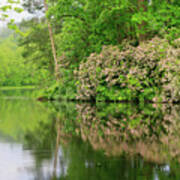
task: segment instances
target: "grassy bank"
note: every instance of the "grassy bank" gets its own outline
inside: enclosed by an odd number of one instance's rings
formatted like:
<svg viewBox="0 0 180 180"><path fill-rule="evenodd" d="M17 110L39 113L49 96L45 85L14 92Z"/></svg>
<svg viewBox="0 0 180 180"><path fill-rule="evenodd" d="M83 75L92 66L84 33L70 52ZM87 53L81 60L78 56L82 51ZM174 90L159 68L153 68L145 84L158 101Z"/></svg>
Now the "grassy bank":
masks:
<svg viewBox="0 0 180 180"><path fill-rule="evenodd" d="M32 90L37 88L34 86L22 86L18 87L12 86L6 86L4 87L0 87L0 91L9 90Z"/></svg>

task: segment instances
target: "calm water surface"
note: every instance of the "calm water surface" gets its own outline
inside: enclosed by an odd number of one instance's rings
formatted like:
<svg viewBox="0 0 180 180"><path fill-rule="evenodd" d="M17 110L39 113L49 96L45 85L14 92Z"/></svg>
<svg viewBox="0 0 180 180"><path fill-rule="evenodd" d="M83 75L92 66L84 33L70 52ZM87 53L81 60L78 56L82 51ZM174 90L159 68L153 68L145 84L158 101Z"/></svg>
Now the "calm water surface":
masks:
<svg viewBox="0 0 180 180"><path fill-rule="evenodd" d="M101 103L96 105L85 103L59 103L55 102L51 103L41 103L26 97L30 92L0 92L0 180L78 180L162 180L180 180L180 106L162 105L105 104Z"/></svg>

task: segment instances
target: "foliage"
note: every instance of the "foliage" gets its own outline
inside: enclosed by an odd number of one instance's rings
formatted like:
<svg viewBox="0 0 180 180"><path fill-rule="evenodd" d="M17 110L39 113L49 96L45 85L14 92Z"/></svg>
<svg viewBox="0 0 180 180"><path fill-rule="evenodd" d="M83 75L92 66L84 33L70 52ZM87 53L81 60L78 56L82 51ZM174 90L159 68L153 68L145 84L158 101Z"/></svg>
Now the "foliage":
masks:
<svg viewBox="0 0 180 180"><path fill-rule="evenodd" d="M139 99L140 101L144 99L154 101L180 101L179 90L179 81L180 83L179 74L180 70L179 61L180 53L179 49L174 48L170 45L169 45L168 41L157 38L155 38L150 41L142 43L138 47L134 47L127 44L129 43L124 43L121 52L117 47L113 46L104 46L102 52L99 54L94 53L88 58L86 62L81 63L77 76L79 81L78 86L78 98L92 100L90 99L103 100L134 100Z"/></svg>
<svg viewBox="0 0 180 180"><path fill-rule="evenodd" d="M44 24L38 21L38 19L32 19L31 21L27 22L25 21L21 23L20 28L25 32L24 35L25 36L19 37L19 45L23 47L23 57L34 64L36 64L37 68L38 69L52 72L53 66L53 58L51 52L49 38L47 38L48 36L48 32L47 25ZM32 26L30 29L29 26Z"/></svg>
<svg viewBox="0 0 180 180"><path fill-rule="evenodd" d="M139 57L136 60L132 59L132 63L125 65L119 65L119 68L124 68L118 71L116 65L113 58L109 59L109 71L103 75L107 77L107 73L112 73L111 75L118 79L120 74L123 76L121 80L113 86L108 84L108 83L113 84L111 77L108 82L106 82L98 76L104 76L100 73L102 72L104 67L99 66L97 60L93 60L91 53L99 53L104 45L118 45L123 46L122 42L125 38L133 46L137 46L140 40L142 35L148 40L156 36L166 39L173 45L175 39L177 39L180 33L179 29L179 9L178 2L174 1L169 3L165 1L154 1L150 4L145 4L146 10L139 7L137 1L127 1L125 2L120 0L116 1L86 1L86 2L71 0L66 1L62 0L59 0L57 4L51 6L48 15L49 18L55 17L54 23L60 19L61 27L60 25L61 31L56 34L58 55L61 57L59 63L61 64L66 63L66 73L70 68L72 72L72 65L75 64L75 70L77 66L80 71L76 73L77 77L81 81L77 81L78 91L79 94L77 98L83 99L112 100L124 100L138 99L143 100L144 98L151 100L161 92L162 86L161 82L158 82L162 72L157 73L156 71L162 71L154 68L150 65L146 65L150 57L143 61L144 66L140 64L136 65L136 62ZM126 76L130 65L132 69L138 66L142 66L140 71L146 71L144 79L142 77L139 83L139 78L133 77L129 74L128 80ZM154 55L153 60L150 62L155 64L162 60L162 57ZM153 47L154 53L157 51L161 51L160 44L153 44L159 48ZM172 101L176 100L178 88L176 92L171 91L172 94L175 94ZM170 99L163 96L157 101L165 101ZM124 81L128 81L128 86L120 87L119 84L124 84ZM169 42L158 41L164 46ZM85 82L87 79L88 74L91 74L89 78L89 84ZM178 80L176 78L175 82L171 82L177 87ZM103 52L105 57L108 50L104 48ZM81 72L81 68L85 62L86 66ZM71 78L71 82L76 83L72 75ZM142 50L142 54L146 55L146 50ZM144 43L140 48L147 48ZM162 47L165 52L169 47ZM70 85L70 90L75 87ZM171 71L177 71L170 67ZM129 86L136 86L131 89ZM147 71L145 66L149 66ZM101 82L97 84L96 80ZM135 50L131 47L131 51ZM111 48L107 54L111 52ZM87 56L91 56L86 60ZM154 62L156 58L158 62ZM81 86L84 86L81 91ZM139 50L138 54L140 54L140 49Z"/></svg>
<svg viewBox="0 0 180 180"><path fill-rule="evenodd" d="M85 1L79 0L51 0L47 1L48 11L45 15L44 8L44 2L41 0L23 0L23 8L35 16L32 19L24 21L19 25L18 47L20 46L22 56L26 61L26 67L22 68L27 73L30 68L33 72L33 77L21 75L26 81L41 85L44 90L40 94L51 99L74 99L76 98L92 100L133 100L137 99L141 101L144 99L160 101L173 101L178 100L178 85L179 81L177 63L178 65L177 56L179 46L177 42L180 34L180 12L178 0L165 1L155 0L151 1L131 0L107 0L89 0ZM52 27L52 31L55 41L55 46L58 58L59 76L59 80L57 83L54 77L54 62L48 30L47 17ZM166 77L170 83L161 82L165 76L170 73L172 77ZM166 59L165 63L168 67L166 69L160 65ZM114 46L120 48L120 51L114 50ZM115 52L121 56L119 60ZM159 94L163 94L158 99L156 98ZM174 58L170 58L170 53L172 53ZM110 57L104 59L101 55ZM153 37L158 37L165 40L157 39ZM18 79L17 77L17 84L21 84ZM174 50L170 45L174 46ZM134 75L135 71L138 74Z"/></svg>
<svg viewBox="0 0 180 180"><path fill-rule="evenodd" d="M147 9L147 11L139 11L132 16L132 22L135 23L137 34L138 36L138 33L142 33L146 34L146 39L153 37L155 35L159 35L157 36L163 37L171 41L178 38L180 33L179 28L180 30L180 20L179 22L180 16L180 9L179 2L173 1L175 2L168 3L165 1L161 1L155 0L157 1L152 1L152 3ZM143 21L145 25L143 29L139 29L138 24L142 22ZM144 31L145 32L140 32L140 31Z"/></svg>
<svg viewBox="0 0 180 180"><path fill-rule="evenodd" d="M1 5L0 3L0 12L1 12L0 16L0 20L2 21L6 20L9 16L8 12L11 11L13 11L19 13L23 12L23 10L20 6L19 8L20 1L16 0L7 0L6 3L7 4Z"/></svg>
<svg viewBox="0 0 180 180"><path fill-rule="evenodd" d="M0 86L12 86L29 85L34 83L35 81L31 75L32 73L32 69L29 68L31 67L26 66L26 62L23 58L21 54L22 52L22 48L19 48L16 43L16 42L13 41L12 36L1 42L0 43L0 58L1 64L0 77Z"/></svg>
<svg viewBox="0 0 180 180"><path fill-rule="evenodd" d="M100 52L103 45L118 45L125 39L131 40L134 44L140 38L141 34L145 34L147 39L151 38L155 35L163 36L171 40L177 38L179 34L179 25L180 13L178 2L168 3L165 1L154 1L148 5L145 2L146 11L139 8L137 1L130 0L126 1L118 0L106 1L108 0L98 1L88 1L84 2L80 0L59 0L57 4L51 6L48 16L51 17L51 16L55 17L56 21L61 20L62 31L59 35L58 43L60 47L60 55L65 52L66 53L71 53L71 60L82 60L82 58L89 55L93 52ZM140 26L143 22L145 24L144 27Z"/></svg>
<svg viewBox="0 0 180 180"><path fill-rule="evenodd" d="M131 20L132 13L129 12L131 7L127 4L120 1L87 1L86 2L73 0L69 0L67 1L63 0L59 0L57 5L50 8L49 12L49 16L55 16L56 20L60 19L62 23L62 30L59 36L59 43L64 42L65 45L61 44L61 48L66 47L63 51L69 53L69 51L74 53L72 59L76 60L79 56L79 60L83 60L80 58L88 55L92 52L101 50L101 46L106 44L118 44L126 37L127 39L132 32L126 31L126 29L130 30L131 26L130 22Z"/></svg>
<svg viewBox="0 0 180 180"><path fill-rule="evenodd" d="M54 79L51 79L51 81L46 81L44 85L42 85L42 89L35 93L35 96L38 97L45 99L54 100L75 100L77 95L76 86L76 81L73 76L73 70L61 69L63 76L61 76L61 80L56 82Z"/></svg>
<svg viewBox="0 0 180 180"><path fill-rule="evenodd" d="M18 46L17 37L12 34L12 32L8 32L11 34L4 35L4 32L2 32L1 37L2 37L2 41L0 41L0 58L1 64L0 75L1 77L0 82L0 86L14 86L35 85L39 85L43 78L47 78L49 72L43 69L38 69L37 64L35 64L30 61L26 58L23 57L24 48ZM4 31L6 32L6 28Z"/></svg>

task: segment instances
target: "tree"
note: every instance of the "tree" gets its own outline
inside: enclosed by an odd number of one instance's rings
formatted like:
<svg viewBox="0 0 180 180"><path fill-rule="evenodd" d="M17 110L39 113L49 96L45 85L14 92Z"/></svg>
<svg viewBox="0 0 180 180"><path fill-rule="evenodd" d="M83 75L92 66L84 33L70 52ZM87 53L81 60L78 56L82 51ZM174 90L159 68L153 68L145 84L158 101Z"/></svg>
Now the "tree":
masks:
<svg viewBox="0 0 180 180"><path fill-rule="evenodd" d="M28 0L24 0L23 6L31 13L36 13L43 12L45 9L45 14L49 13L48 12L48 4L46 0L32 0L34 1ZM54 62L54 71L56 80L58 80L59 79L58 74L59 74L58 72L59 70L58 65L57 52L56 50L54 37L53 33L53 29L51 25L50 19L47 18L47 15L46 17L46 21L48 26L49 36L51 44L52 56L53 54ZM52 1L53 3L53 0Z"/></svg>
<svg viewBox="0 0 180 180"><path fill-rule="evenodd" d="M51 42L52 53L54 58L55 70L55 75L57 81L59 79L58 74L59 70L58 65L57 55L55 45L53 34L53 32L51 24L48 18L47 19L48 28L49 32L49 35ZM46 14L48 11L48 6L46 0L44 0L44 5Z"/></svg>

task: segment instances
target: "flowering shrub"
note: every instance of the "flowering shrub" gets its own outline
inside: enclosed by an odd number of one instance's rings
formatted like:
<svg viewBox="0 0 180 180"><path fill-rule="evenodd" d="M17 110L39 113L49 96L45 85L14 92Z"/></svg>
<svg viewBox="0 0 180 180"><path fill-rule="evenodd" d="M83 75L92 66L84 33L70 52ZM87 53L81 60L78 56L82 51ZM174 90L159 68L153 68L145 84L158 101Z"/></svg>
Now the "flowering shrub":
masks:
<svg viewBox="0 0 180 180"><path fill-rule="evenodd" d="M105 100L114 100L112 101L121 100L145 100L165 102L166 101L170 101L172 102L180 100L180 54L180 50L179 46L171 46L167 40L155 37L150 41L144 42L137 47L133 47L126 42L124 42L121 51L115 46L104 46L100 54L93 53L88 58L86 62L82 62L77 73L78 79L78 99L94 100L98 101ZM174 43L178 45L178 42Z"/></svg>

